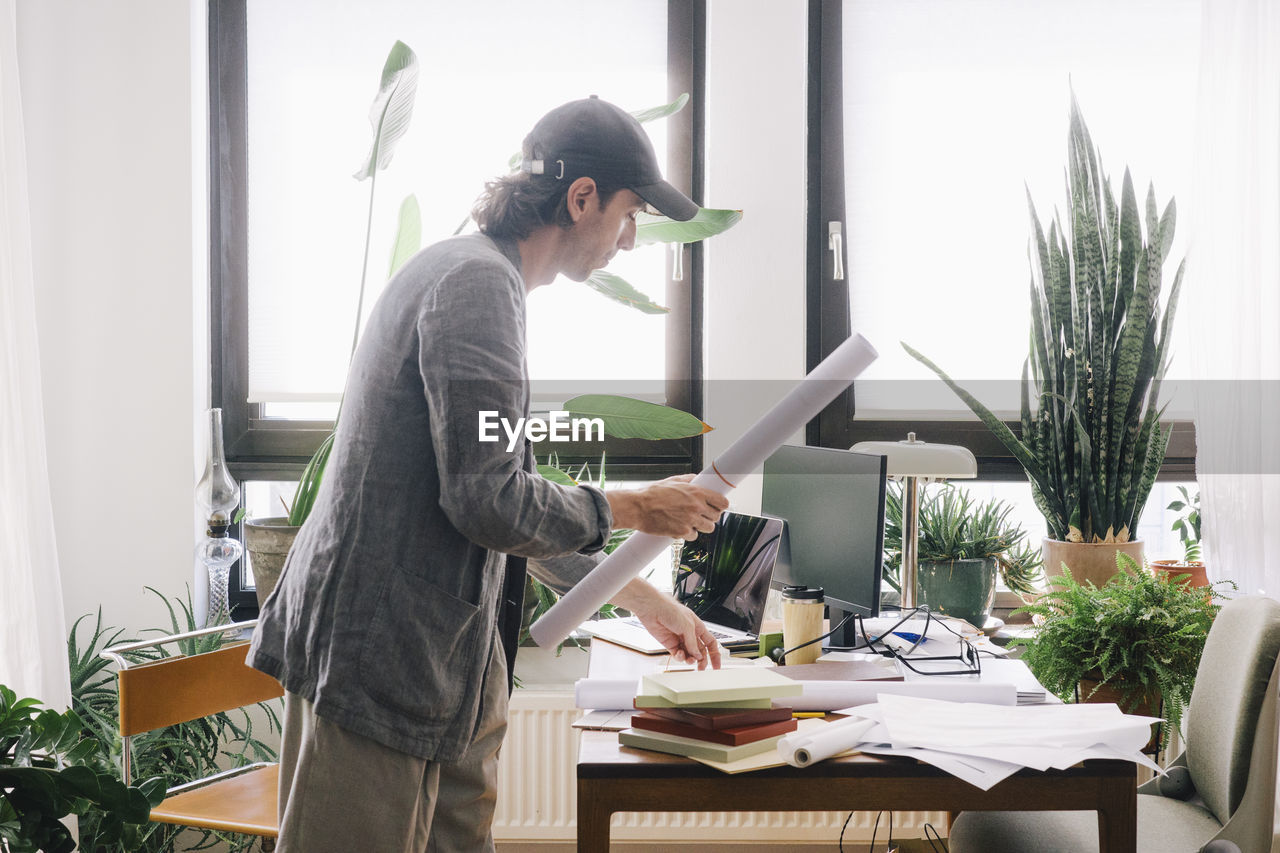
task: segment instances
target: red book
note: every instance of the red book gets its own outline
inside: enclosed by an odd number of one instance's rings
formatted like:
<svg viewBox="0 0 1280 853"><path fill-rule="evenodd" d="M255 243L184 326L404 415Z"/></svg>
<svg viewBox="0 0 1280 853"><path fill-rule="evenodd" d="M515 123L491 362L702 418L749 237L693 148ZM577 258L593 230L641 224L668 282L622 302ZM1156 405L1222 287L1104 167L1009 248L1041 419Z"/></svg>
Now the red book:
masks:
<svg viewBox="0 0 1280 853"><path fill-rule="evenodd" d="M746 709L698 709L678 708L649 708L643 710L647 715L664 718L676 722L704 729L722 729L742 727L782 721L792 719L792 712L790 708Z"/></svg>
<svg viewBox="0 0 1280 853"><path fill-rule="evenodd" d="M732 746L737 746L779 736L794 731L797 727L797 721L791 718L768 723L720 729L710 729L684 724L665 718L643 713L633 716L631 721L634 728L665 733L704 741Z"/></svg>

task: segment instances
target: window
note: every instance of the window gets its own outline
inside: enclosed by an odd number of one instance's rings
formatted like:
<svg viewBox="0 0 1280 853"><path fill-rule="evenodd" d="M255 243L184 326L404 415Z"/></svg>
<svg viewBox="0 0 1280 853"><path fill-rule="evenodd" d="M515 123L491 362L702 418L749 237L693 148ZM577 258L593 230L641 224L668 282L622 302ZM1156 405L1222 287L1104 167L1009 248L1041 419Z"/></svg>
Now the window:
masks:
<svg viewBox="0 0 1280 853"><path fill-rule="evenodd" d="M1018 388L1029 332L1028 191L1044 222L1063 207L1069 97L1074 90L1114 185L1129 165L1141 199L1150 180L1162 205L1173 195L1187 211L1199 34L1200 0L1161 3L1158 16L1146 2L1030 4L1009 0L927 0L816 2L810 5L811 89L810 287L809 341L811 366L856 328L875 342L882 356L855 385L853 396L830 408L808 434L809 442L846 447L859 440L898 440L914 429L924 440L964 444L977 454L983 479L1023 479L1021 468L959 400L899 346L900 339L925 353L1001 415L1017 420ZM1194 439L1189 420L1177 423L1161 477L1193 477ZM845 280L835 280L829 223L841 226ZM1184 225L1165 265L1166 283L1187 249ZM1170 378L1180 371L1176 354Z"/></svg>
<svg viewBox="0 0 1280 853"><path fill-rule="evenodd" d="M647 125L669 180L696 199L701 197L705 3L695 2L552 0L536 10L517 0L467 6L384 0L364 4L358 16L346 2L213 0L209 3L212 214L212 398L223 410L231 470L271 507L331 428L350 354L370 198L369 184L352 178L372 136L366 117L387 52L397 39L413 48L421 66L413 120L388 169L377 173L364 316L379 295L401 200L412 192L420 202L424 246L458 230L487 179L502 173L536 118L556 104L593 93L633 110L657 106L687 92L692 100L678 115ZM529 356L536 409L550 409L574 394L593 392L639 396L701 414L701 249L684 247L680 280L671 280L672 250L649 246L619 257L609 268L671 310L665 315L646 315L606 300L577 283L560 281L530 296ZM606 441L610 479L655 478L701 468L701 439L666 442ZM600 444L557 446L561 460L599 462ZM610 34L627 32L625 51L612 50Z"/></svg>

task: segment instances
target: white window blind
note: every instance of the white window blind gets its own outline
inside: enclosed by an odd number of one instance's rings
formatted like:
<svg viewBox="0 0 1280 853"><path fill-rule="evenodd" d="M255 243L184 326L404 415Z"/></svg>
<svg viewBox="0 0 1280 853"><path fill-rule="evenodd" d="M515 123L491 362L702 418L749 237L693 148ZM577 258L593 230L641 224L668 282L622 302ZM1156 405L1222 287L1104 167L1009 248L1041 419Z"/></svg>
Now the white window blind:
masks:
<svg viewBox="0 0 1280 853"><path fill-rule="evenodd" d="M869 336L882 354L858 383L858 417L970 419L968 408L898 345L903 340L926 355L999 413L1012 416L1018 409L1018 386L1029 337L1028 188L1044 227L1066 205L1065 174L1070 91L1074 91L1117 194L1127 164L1141 203L1152 180L1161 207L1174 195L1179 207L1178 238L1165 265L1166 288L1186 251L1200 14L1199 0L1040 2L1016 0L846 0L843 11L844 90L849 288L853 328ZM1172 377L1178 376L1185 332L1175 332Z"/></svg>
<svg viewBox="0 0 1280 853"><path fill-rule="evenodd" d="M514 0L448 4L379 0L355 6L337 0L248 3L248 156L249 400L268 404L268 414L315 416L317 402L338 400L345 377L354 325L370 185L352 178L373 138L367 116L387 53L397 38L413 48L421 65L417 102L409 132L399 145L389 169L378 173L365 316L385 283L397 212L404 196L415 192L423 214L423 246L454 233L488 180L505 172L528 130L543 113L562 102L594 94L632 110L667 102L666 3L614 0L607 4L556 0L532 5ZM664 375L663 320L607 301L580 284L562 279L530 297L530 370L535 379L561 381L599 378L661 380ZM619 255L609 267L656 300L663 301L663 248L654 246ZM646 126L665 163L665 126L661 121Z"/></svg>

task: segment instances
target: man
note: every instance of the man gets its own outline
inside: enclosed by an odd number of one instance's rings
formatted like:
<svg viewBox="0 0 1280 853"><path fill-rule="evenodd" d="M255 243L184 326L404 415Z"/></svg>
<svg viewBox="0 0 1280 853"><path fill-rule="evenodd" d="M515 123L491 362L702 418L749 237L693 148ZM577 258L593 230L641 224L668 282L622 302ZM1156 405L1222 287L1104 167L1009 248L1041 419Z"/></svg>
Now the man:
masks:
<svg viewBox="0 0 1280 853"><path fill-rule="evenodd" d="M351 368L333 453L314 511L296 539L277 589L264 606L249 663L281 680L287 691L280 783L281 853L491 850L497 752L505 731L509 665L513 659L524 573L523 557L542 580L563 591L588 571L615 526L686 539L711 530L728 501L679 477L636 491L557 487L536 474L531 447L479 440L479 412L496 412L511 423L530 414L525 358L525 294L562 274L579 281L634 244L636 215L647 203L675 219L689 219L698 207L662 179L651 144L635 118L595 97L561 106L540 120L525 141L523 172L489 184L474 213L482 233L445 240L417 254L389 283L370 318ZM706 626L673 598L636 579L614 601L633 612L679 658L719 666L719 651Z"/></svg>

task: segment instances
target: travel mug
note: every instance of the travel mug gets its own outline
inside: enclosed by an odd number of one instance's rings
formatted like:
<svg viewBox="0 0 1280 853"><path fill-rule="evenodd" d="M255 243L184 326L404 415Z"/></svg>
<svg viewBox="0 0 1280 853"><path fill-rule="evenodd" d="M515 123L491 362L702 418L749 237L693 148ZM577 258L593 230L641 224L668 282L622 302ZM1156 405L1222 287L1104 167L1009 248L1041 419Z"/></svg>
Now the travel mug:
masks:
<svg viewBox="0 0 1280 853"><path fill-rule="evenodd" d="M782 593L784 649L792 649L822 636L822 630L825 602L823 589L800 586L786 586ZM785 665L814 663L821 654L821 642L814 642L786 655Z"/></svg>

